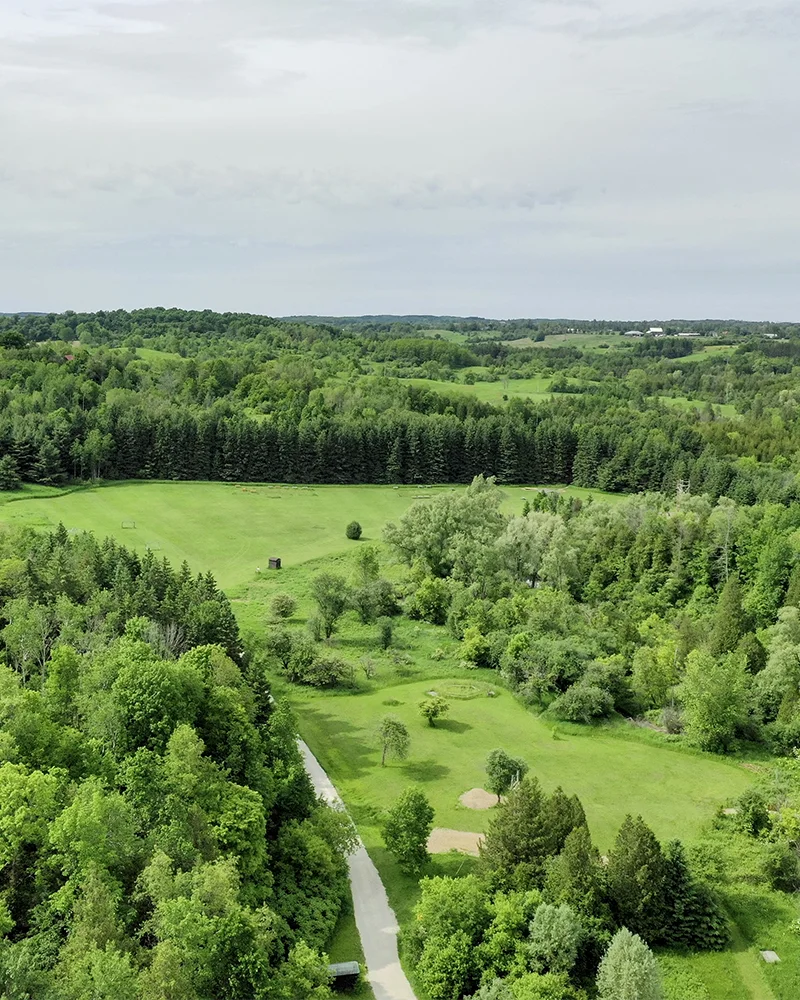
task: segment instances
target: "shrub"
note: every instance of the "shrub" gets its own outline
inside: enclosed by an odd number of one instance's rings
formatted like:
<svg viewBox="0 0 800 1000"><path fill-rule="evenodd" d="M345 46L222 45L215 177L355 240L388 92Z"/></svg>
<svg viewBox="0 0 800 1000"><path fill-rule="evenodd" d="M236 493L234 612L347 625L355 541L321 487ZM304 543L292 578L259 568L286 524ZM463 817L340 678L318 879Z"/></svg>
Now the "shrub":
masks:
<svg viewBox="0 0 800 1000"><path fill-rule="evenodd" d="M362 535L362 527L359 522L354 520L347 525L346 532L346 537L351 540L359 540Z"/></svg>
<svg viewBox="0 0 800 1000"><path fill-rule="evenodd" d="M763 869L765 877L772 889L789 893L797 891L800 887L800 863L794 850L785 842L778 842L768 846L763 859Z"/></svg>
<svg viewBox="0 0 800 1000"><path fill-rule="evenodd" d="M551 710L556 717L565 721L589 723L594 719L609 716L614 708L614 701L612 696L606 691L598 687L579 683L572 686L552 703Z"/></svg>
<svg viewBox="0 0 800 1000"><path fill-rule="evenodd" d="M393 638L393 626L392 621L388 618L382 618L378 623L378 634L379 644L382 649L386 650L391 646Z"/></svg>
<svg viewBox="0 0 800 1000"><path fill-rule="evenodd" d="M682 732L683 728L683 720L680 712L675 706L665 706L661 713L661 724L668 734L672 735L676 735Z"/></svg>
<svg viewBox="0 0 800 1000"><path fill-rule="evenodd" d="M461 651L462 656L471 666L486 667L490 665L489 660L490 646L485 636L474 625L465 629Z"/></svg>
<svg viewBox="0 0 800 1000"><path fill-rule="evenodd" d="M748 788L740 797L737 802L738 812L736 816L736 825L743 832L753 837L758 837L761 833L770 829L771 822L766 802L763 795L758 789Z"/></svg>
<svg viewBox="0 0 800 1000"><path fill-rule="evenodd" d="M272 600L270 606L272 617L276 619L290 619L295 613L297 606L297 602L292 596L282 593L278 593Z"/></svg>
<svg viewBox="0 0 800 1000"><path fill-rule="evenodd" d="M308 618L306 626L309 634L315 642L321 642L326 636L326 627L325 622L321 615L317 614L313 614Z"/></svg>
<svg viewBox="0 0 800 1000"><path fill-rule="evenodd" d="M340 658L334 657L322 657L317 659L305 670L303 682L316 687L334 687L352 678L352 667Z"/></svg>

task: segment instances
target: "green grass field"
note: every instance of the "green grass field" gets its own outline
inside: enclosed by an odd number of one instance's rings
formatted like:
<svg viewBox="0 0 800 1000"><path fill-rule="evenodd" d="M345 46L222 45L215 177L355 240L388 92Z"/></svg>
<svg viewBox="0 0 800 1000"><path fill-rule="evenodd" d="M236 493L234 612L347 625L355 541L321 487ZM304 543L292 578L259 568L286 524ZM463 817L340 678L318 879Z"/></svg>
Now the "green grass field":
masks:
<svg viewBox="0 0 800 1000"><path fill-rule="evenodd" d="M695 343L696 348L692 354L678 359L673 359L678 363L697 363L715 357L725 357L730 356L738 349L732 345L726 345L712 344L700 347Z"/></svg>
<svg viewBox="0 0 800 1000"><path fill-rule="evenodd" d="M553 397L549 390L552 379L547 378L513 379L494 382L477 382L473 384L413 378L404 381L445 394L456 392L473 395L481 401L496 404L504 402L504 398L527 398L535 400L544 400Z"/></svg>
<svg viewBox="0 0 800 1000"><path fill-rule="evenodd" d="M614 348L630 346L634 341L619 334L610 333L602 334L578 333L572 334L548 334L543 341L535 341L529 337L505 342L511 347L515 347L520 349L533 347L538 348L551 348L569 346L578 348L582 350L604 350L603 345Z"/></svg>
<svg viewBox="0 0 800 1000"><path fill-rule="evenodd" d="M568 794L576 793L584 804L593 836L601 850L608 850L626 813L641 814L661 839L694 837L719 803L737 797L751 782L751 776L741 765L652 745L636 738L626 739L611 731L560 727L555 739L552 726L525 709L509 692L495 685L496 697L487 697L487 682L431 678L355 696L323 697L294 701L304 736L325 768L334 776L343 798L355 808L387 808L407 785L421 784L436 810L436 826L479 832L485 831L492 811L475 811L460 805L459 796L467 790L485 785L485 756L498 746L524 758L548 791L560 784ZM382 715L390 712L404 720L412 736L409 760L381 768L371 732ZM451 707L448 717L432 729L419 715L418 705L432 689L445 696ZM452 694L460 688L475 688L475 696L465 700Z"/></svg>
<svg viewBox="0 0 800 1000"><path fill-rule="evenodd" d="M130 482L84 489L42 499L23 499L0 507L0 519L12 524L28 524L49 529L61 522L69 529L92 530L100 537L110 535L142 553L148 547L179 565L185 558L196 571L212 570L223 588L254 578L260 566L265 571L271 556L281 557L286 567L347 548L345 529L348 522L357 518L364 528L364 538L379 539L386 521L400 517L417 496L431 496L450 487L307 487L239 485L216 483L160 483ZM126 522L135 522L136 528L122 528Z"/></svg>
<svg viewBox="0 0 800 1000"><path fill-rule="evenodd" d="M0 521L48 529L63 523L68 529L91 530L100 537L111 535L142 554L149 547L178 566L185 558L194 571L212 571L223 588L229 588L259 577L258 569L266 570L270 556L279 556L287 568L353 547L344 536L347 523L355 518L363 525L363 540L379 541L386 521L399 518L416 499L463 487L379 486L323 486L303 487L244 484L128 482L64 491L38 486L6 495L0 503ZM524 497L529 494L517 486L506 488L506 511L520 513ZM619 500L621 496L567 487L567 493ZM135 527L123 528L123 524L135 523Z"/></svg>
<svg viewBox="0 0 800 1000"><path fill-rule="evenodd" d="M680 396L675 397L663 395L658 397L665 405L679 409L686 410L704 410L708 405L705 401L697 399L691 399ZM724 417L729 418L735 418L737 415L736 407L731 404L710 403L714 410L719 413Z"/></svg>

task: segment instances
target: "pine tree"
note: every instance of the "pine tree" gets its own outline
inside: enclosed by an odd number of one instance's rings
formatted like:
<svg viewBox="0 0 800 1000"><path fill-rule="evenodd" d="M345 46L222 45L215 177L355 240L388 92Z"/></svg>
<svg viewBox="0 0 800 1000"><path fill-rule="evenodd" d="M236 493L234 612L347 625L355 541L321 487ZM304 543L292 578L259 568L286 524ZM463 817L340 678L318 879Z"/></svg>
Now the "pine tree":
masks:
<svg viewBox="0 0 800 1000"><path fill-rule="evenodd" d="M747 618L743 605L741 586L737 573L732 573L728 579L721 593L716 609L709 641L709 648L713 655L719 656L734 650L743 636L748 630Z"/></svg>
<svg viewBox="0 0 800 1000"><path fill-rule="evenodd" d="M0 460L0 490L5 491L15 490L20 488L21 482L16 461L12 455L6 454Z"/></svg>
<svg viewBox="0 0 800 1000"><path fill-rule="evenodd" d="M678 839L667 844L664 851L665 865L665 894L668 910L666 925L666 940L670 945L701 950L722 950L728 942L729 936L725 916L712 893L704 884L696 882L690 870L683 845Z"/></svg>
<svg viewBox="0 0 800 1000"><path fill-rule="evenodd" d="M604 870L601 864L599 853L592 843L587 826L579 826L569 834L560 854L548 863L544 892L545 898L556 903L566 903L585 919L607 927L611 925L611 917L607 897L607 889Z"/></svg>
<svg viewBox="0 0 800 1000"><path fill-rule="evenodd" d="M634 820L629 814L623 822L610 857L607 873L610 897L617 921L650 943L664 941L668 916L665 892L666 864L661 848L654 834L639 816Z"/></svg>

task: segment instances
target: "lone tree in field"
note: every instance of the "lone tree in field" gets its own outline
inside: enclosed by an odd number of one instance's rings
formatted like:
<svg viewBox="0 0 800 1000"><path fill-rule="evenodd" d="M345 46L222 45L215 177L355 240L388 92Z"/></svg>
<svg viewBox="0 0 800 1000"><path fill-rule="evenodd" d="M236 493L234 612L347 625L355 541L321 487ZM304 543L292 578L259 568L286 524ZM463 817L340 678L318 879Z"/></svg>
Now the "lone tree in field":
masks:
<svg viewBox="0 0 800 1000"><path fill-rule="evenodd" d="M649 948L642 939L623 926L614 936L600 964L597 977L598 996L603 1000L664 1000L656 960Z"/></svg>
<svg viewBox="0 0 800 1000"><path fill-rule="evenodd" d="M410 741L408 730L402 721L397 717L391 714L383 717L378 724L377 731L377 739L382 751L381 766L385 766L387 758L403 760L408 756Z"/></svg>
<svg viewBox="0 0 800 1000"><path fill-rule="evenodd" d="M356 521L352 521L347 525L346 532L346 537L351 540L359 540L362 535L362 527L360 523Z"/></svg>
<svg viewBox="0 0 800 1000"><path fill-rule="evenodd" d="M312 595L319 609L320 617L322 621L325 638L330 638L334 631L338 620L348 607L348 593L346 581L340 575L327 572L323 572L314 577L311 582L311 589Z"/></svg>
<svg viewBox="0 0 800 1000"><path fill-rule="evenodd" d="M487 786L488 790L496 794L499 803L502 795L509 791L513 784L522 780L528 770L528 764L520 758L513 757L501 749L495 749L488 754L486 762Z"/></svg>
<svg viewBox="0 0 800 1000"><path fill-rule="evenodd" d="M434 727L436 720L446 715L450 707L448 703L440 696L434 696L422 701L419 706L420 714L426 719L431 727Z"/></svg>
<svg viewBox="0 0 800 1000"><path fill-rule="evenodd" d="M408 874L418 874L429 859L427 844L433 825L434 811L424 793L420 789L410 788L404 791L390 811L383 830L383 837L387 848L397 860L402 870Z"/></svg>

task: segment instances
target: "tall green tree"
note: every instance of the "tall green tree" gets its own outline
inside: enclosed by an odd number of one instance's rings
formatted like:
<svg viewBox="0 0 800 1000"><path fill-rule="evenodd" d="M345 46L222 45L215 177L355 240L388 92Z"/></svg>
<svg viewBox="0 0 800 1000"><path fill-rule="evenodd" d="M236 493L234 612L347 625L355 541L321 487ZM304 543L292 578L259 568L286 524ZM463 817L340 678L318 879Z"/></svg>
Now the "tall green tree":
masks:
<svg viewBox="0 0 800 1000"><path fill-rule="evenodd" d="M512 756L503 749L499 748L489 752L485 766L488 790L496 794L498 803L500 803L502 795L506 794L516 782L522 781L528 771L528 765L524 760Z"/></svg>
<svg viewBox="0 0 800 1000"><path fill-rule="evenodd" d="M381 751L381 766L384 767L387 759L404 760L408 755L410 744L410 738L406 725L396 716L388 713L379 722L376 728L376 738Z"/></svg>
<svg viewBox="0 0 800 1000"><path fill-rule="evenodd" d="M734 650L748 629L748 617L745 612L741 587L738 573L733 573L727 579L719 598L709 638L709 651L715 656L721 656Z"/></svg>
<svg viewBox="0 0 800 1000"><path fill-rule="evenodd" d="M324 624L325 636L329 637L333 634L338 620L348 607L348 595L346 581L338 574L325 572L317 575L312 579L311 588L312 596L318 606L320 615Z"/></svg>
<svg viewBox="0 0 800 1000"><path fill-rule="evenodd" d="M687 736L696 745L705 750L725 753L731 746L739 728L746 722L750 682L743 656L734 652L720 658L702 650L694 650L687 658L685 675L677 693L683 706Z"/></svg>
<svg viewBox="0 0 800 1000"><path fill-rule="evenodd" d="M626 928L622 928L614 937L600 964L597 976L598 997L602 1000L663 1000L663 992L657 963L651 951L641 938Z"/></svg>
<svg viewBox="0 0 800 1000"><path fill-rule="evenodd" d="M429 859L427 844L433 825L434 811L422 790L410 787L403 792L388 813L383 829L383 838L388 849L398 861L402 870L410 874L419 873Z"/></svg>
<svg viewBox="0 0 800 1000"><path fill-rule="evenodd" d="M616 921L653 944L665 940L668 924L668 904L666 896L666 862L660 846L654 834L641 818L628 815L623 822L609 856L607 871L608 889Z"/></svg>

